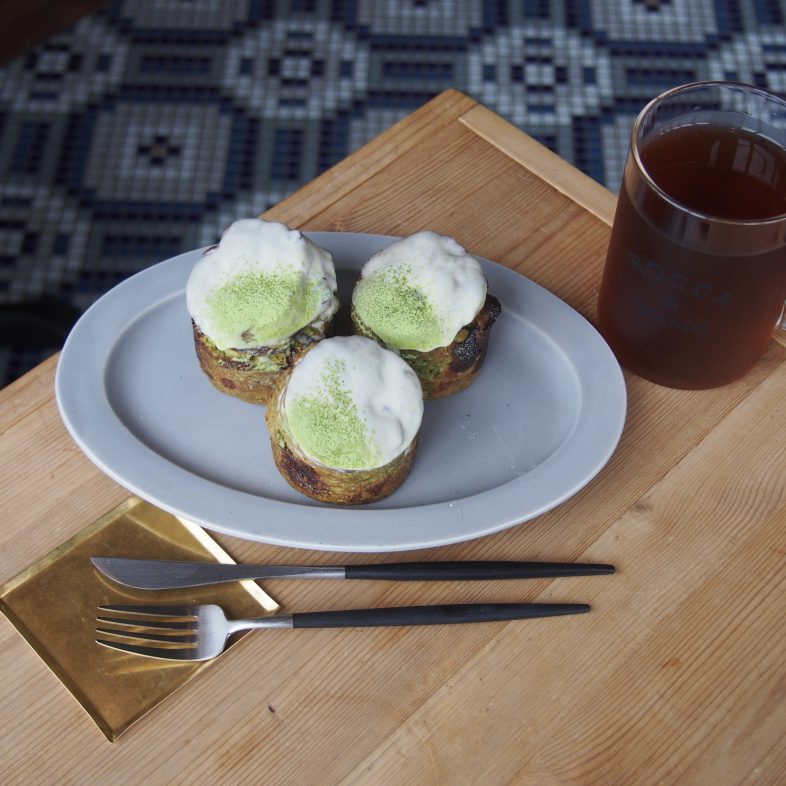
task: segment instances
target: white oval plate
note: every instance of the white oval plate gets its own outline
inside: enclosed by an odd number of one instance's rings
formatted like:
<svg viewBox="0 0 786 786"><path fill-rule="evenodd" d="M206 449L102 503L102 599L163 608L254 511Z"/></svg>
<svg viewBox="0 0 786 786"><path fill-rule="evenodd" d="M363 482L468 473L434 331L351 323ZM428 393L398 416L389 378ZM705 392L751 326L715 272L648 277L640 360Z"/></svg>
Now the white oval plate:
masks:
<svg viewBox="0 0 786 786"><path fill-rule="evenodd" d="M410 476L391 497L368 506L345 508L317 503L291 489L274 466L263 409L219 393L198 366L185 299L186 279L203 250L195 250L160 263L120 283L85 312L67 339L57 367L56 394L62 419L77 444L101 470L135 494L174 514L225 534L280 545L335 551L380 552L431 547L476 538L519 524L555 507L585 486L610 458L621 435L626 413L626 390L619 365L603 339L583 317L551 293L517 273L495 263L481 259L491 292L502 301L502 314L492 331L487 360L472 386L456 396L426 403L417 456ZM334 254L342 303L348 302L353 281L366 259L395 238L347 233L307 233Z"/></svg>

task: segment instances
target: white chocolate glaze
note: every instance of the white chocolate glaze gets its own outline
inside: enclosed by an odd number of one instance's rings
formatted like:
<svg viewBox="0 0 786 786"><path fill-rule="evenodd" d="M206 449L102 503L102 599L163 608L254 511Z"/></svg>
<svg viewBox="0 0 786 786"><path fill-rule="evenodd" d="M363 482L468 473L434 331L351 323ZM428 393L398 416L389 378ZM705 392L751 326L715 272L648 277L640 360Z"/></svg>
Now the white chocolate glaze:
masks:
<svg viewBox="0 0 786 786"><path fill-rule="evenodd" d="M329 467L345 469L370 469L388 464L411 444L419 429L423 413L422 390L417 376L398 355L363 337L353 336L326 339L318 343L297 363L288 382L283 401L283 411L289 430L303 452L311 458Z"/></svg>
<svg viewBox="0 0 786 786"><path fill-rule="evenodd" d="M478 261L453 239L430 231L423 231L393 243L370 258L363 268L360 279L353 293L353 307L361 321L390 348L395 350L408 349L427 351L452 343L460 329L474 320L484 304L487 292L487 282Z"/></svg>
<svg viewBox="0 0 786 786"><path fill-rule="evenodd" d="M335 271L331 254L308 239L300 231L290 229L284 224L256 219L243 219L235 222L226 229L217 247L206 252L193 268L186 287L187 306L192 319L220 350L280 346L299 330L312 323L323 323L332 317L338 307Z"/></svg>

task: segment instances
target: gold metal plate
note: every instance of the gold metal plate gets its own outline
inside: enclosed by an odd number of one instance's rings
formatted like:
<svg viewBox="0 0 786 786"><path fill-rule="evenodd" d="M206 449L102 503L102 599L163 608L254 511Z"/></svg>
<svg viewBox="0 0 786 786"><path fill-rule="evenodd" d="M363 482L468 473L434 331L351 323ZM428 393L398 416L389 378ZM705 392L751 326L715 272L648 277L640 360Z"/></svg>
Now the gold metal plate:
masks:
<svg viewBox="0 0 786 786"><path fill-rule="evenodd" d="M155 592L149 592L123 587L102 576L90 563L90 556L119 556L232 563L232 559L200 526L181 520L135 497L116 507L0 588L0 608L98 725L109 740L114 741L137 720L211 663L169 663L112 650L95 643L95 611L99 604L140 603L170 604L211 602L223 605L231 617L259 616L274 612L279 606L253 582L245 581L200 588Z"/></svg>

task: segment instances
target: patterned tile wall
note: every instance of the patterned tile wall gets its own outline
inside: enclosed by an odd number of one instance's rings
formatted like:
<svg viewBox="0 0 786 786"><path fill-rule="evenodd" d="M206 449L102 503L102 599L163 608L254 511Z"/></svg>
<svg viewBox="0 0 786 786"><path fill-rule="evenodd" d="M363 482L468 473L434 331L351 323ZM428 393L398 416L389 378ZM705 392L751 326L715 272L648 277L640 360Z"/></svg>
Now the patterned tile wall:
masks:
<svg viewBox="0 0 786 786"><path fill-rule="evenodd" d="M447 87L457 87L501 114L614 191L618 185L633 117L652 96L675 84L706 78L736 79L786 92L786 0L155 0L118 0L0 69L0 302L3 343L0 347L0 381L10 379L57 348L73 318L110 287L136 271L176 253L212 242L229 221L263 211Z"/></svg>

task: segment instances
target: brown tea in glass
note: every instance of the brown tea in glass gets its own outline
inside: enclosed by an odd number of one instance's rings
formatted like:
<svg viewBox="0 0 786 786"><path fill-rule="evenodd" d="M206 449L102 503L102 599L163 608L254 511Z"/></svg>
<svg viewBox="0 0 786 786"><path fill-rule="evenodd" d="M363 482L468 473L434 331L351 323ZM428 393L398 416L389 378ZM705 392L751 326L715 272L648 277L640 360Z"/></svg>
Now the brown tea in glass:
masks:
<svg viewBox="0 0 786 786"><path fill-rule="evenodd" d="M634 126L599 296L599 327L623 366L645 378L669 387L699 389L724 385L744 375L764 353L767 344L782 317L786 292L786 101L752 86L723 82L704 82L680 87L663 94L645 107Z"/></svg>

